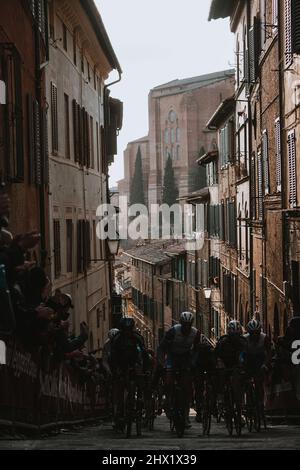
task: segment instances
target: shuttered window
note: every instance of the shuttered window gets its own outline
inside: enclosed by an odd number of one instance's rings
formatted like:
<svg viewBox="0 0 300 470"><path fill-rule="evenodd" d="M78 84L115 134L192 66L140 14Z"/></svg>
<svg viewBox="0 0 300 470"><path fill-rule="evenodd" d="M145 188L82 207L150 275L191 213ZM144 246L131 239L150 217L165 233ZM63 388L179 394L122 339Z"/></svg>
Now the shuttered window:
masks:
<svg viewBox="0 0 300 470"><path fill-rule="evenodd" d="M256 156L254 151L251 158L251 191L252 211L252 218L256 220L257 212L256 189Z"/></svg>
<svg viewBox="0 0 300 470"><path fill-rule="evenodd" d="M66 220L66 259L67 273L71 273L73 270L73 223L71 219L70 220Z"/></svg>
<svg viewBox="0 0 300 470"><path fill-rule="evenodd" d="M259 56L260 52L259 37L260 37L259 32L259 22L255 16L253 26L249 30L249 73L250 83L255 83L258 73Z"/></svg>
<svg viewBox="0 0 300 470"><path fill-rule="evenodd" d="M72 102L72 106L73 126L73 141L74 157L74 161L78 163L79 157L78 134L78 123L77 108L77 104L75 99L73 99Z"/></svg>
<svg viewBox="0 0 300 470"><path fill-rule="evenodd" d="M91 153L90 151L91 159L90 166L93 170L95 168L94 161L95 157L94 150L94 123L93 118L94 117L90 116L90 147Z"/></svg>
<svg viewBox="0 0 300 470"><path fill-rule="evenodd" d="M291 8L292 4L292 0L285 0L285 10L284 15L285 15L284 19L285 25L285 64L287 68L290 64L291 64L293 59L292 48L292 12Z"/></svg>
<svg viewBox="0 0 300 470"><path fill-rule="evenodd" d="M52 81L51 86L51 107L52 129L52 152L54 155L58 153L58 113L57 92L57 88L56 86Z"/></svg>
<svg viewBox="0 0 300 470"><path fill-rule="evenodd" d="M278 27L278 1L280 0L273 0L272 3L272 19L273 31L275 34L278 30L277 25Z"/></svg>
<svg viewBox="0 0 300 470"><path fill-rule="evenodd" d="M282 184L281 180L282 176L281 165L281 127L280 118L278 118L275 122L275 148L276 168L276 184L277 192L281 192Z"/></svg>
<svg viewBox="0 0 300 470"><path fill-rule="evenodd" d="M28 117L28 172L29 184L34 184L35 180L35 156L34 151L35 153L34 136L34 103L32 95L28 95L27 99Z"/></svg>
<svg viewBox="0 0 300 470"><path fill-rule="evenodd" d="M38 102L30 95L28 95L28 146L28 175L30 184L34 184L40 185L42 182L42 163L45 157L42 153L46 152L47 142L45 138L43 145L43 147L41 141L41 124L45 125L44 124L44 117L40 118L40 108Z"/></svg>
<svg viewBox="0 0 300 470"><path fill-rule="evenodd" d="M65 158L70 159L70 121L69 102L69 96L66 94L64 94L64 103L65 131Z"/></svg>
<svg viewBox="0 0 300 470"><path fill-rule="evenodd" d="M40 117L40 112L39 103L36 101L34 101L34 118L35 134L34 138L35 158L35 181L37 185L41 185L41 138Z"/></svg>
<svg viewBox="0 0 300 470"><path fill-rule="evenodd" d="M250 88L250 72L249 61L250 63L249 56L249 51L247 48L245 52L244 69L244 74L245 86L245 90L246 96L249 96Z"/></svg>
<svg viewBox="0 0 300 470"><path fill-rule="evenodd" d="M58 220L54 220L53 225L54 246L54 272L56 280L60 275L61 273L61 254L60 233L60 223Z"/></svg>
<svg viewBox="0 0 300 470"><path fill-rule="evenodd" d="M6 84L6 106L0 106L1 127L0 130L0 151L1 155L0 170L3 177L11 182L20 182L24 180L24 153L23 130L24 120L22 102L22 63L20 55L18 51L13 44L3 42L0 46L0 77Z"/></svg>
<svg viewBox="0 0 300 470"><path fill-rule="evenodd" d="M90 224L88 221L80 220L77 223L77 272L80 273L84 272L91 264L91 231Z"/></svg>
<svg viewBox="0 0 300 470"><path fill-rule="evenodd" d="M299 54L300 52L300 4L299 0L292 0L292 42L293 52Z"/></svg>
<svg viewBox="0 0 300 470"><path fill-rule="evenodd" d="M48 110L44 109L43 108L42 113L43 133L44 131L43 138L43 151L42 153L43 157L42 162L43 170L43 174L44 184L47 185L49 184L49 149L48 130L48 126L47 111Z"/></svg>
<svg viewBox="0 0 300 470"><path fill-rule="evenodd" d="M99 139L99 125L97 121L96 124L96 143L97 165L97 171L100 172L100 156Z"/></svg>
<svg viewBox="0 0 300 470"><path fill-rule="evenodd" d="M223 168L227 166L229 162L233 160L233 152L234 154L233 148L234 148L233 144L234 130L233 123L232 121L228 121L224 128L220 130L220 162L221 168Z"/></svg>
<svg viewBox="0 0 300 470"><path fill-rule="evenodd" d="M262 149L263 165L263 169L264 189L264 193L269 195L270 191L270 187L269 166L269 159L268 138L268 134L266 130L263 131L262 142Z"/></svg>
<svg viewBox="0 0 300 470"><path fill-rule="evenodd" d="M257 159L257 174L258 194L258 218L262 220L263 214L263 181L262 162L262 157L261 152L258 152Z"/></svg>
<svg viewBox="0 0 300 470"><path fill-rule="evenodd" d="M260 0L260 10L261 28L261 42L262 48L263 48L267 38L266 25L266 0Z"/></svg>
<svg viewBox="0 0 300 470"><path fill-rule="evenodd" d="M296 162L296 149L295 134L295 130L288 133L288 156L289 178L289 198L290 206L293 208L297 206L297 185Z"/></svg>

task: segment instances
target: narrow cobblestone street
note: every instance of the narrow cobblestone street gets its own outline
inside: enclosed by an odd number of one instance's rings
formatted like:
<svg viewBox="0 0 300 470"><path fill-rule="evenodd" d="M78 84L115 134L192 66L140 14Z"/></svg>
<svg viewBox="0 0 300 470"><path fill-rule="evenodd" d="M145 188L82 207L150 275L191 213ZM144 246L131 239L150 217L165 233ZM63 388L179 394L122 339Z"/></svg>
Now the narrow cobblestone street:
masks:
<svg viewBox="0 0 300 470"><path fill-rule="evenodd" d="M245 431L241 438L229 437L223 424L213 424L211 434L208 438L201 435L201 425L192 420L192 428L186 432L184 438L180 439L171 434L166 416L162 416L156 420L154 432L143 431L143 437L137 439L135 435L130 441L114 433L111 424L103 423L75 430L65 431L55 437L47 438L40 440L20 440L0 439L0 450L7 450L124 450L147 450L154 451L169 450L173 451L182 450L245 450L249 449L266 450L295 450L300 448L300 426L286 425L269 426L267 431L261 431L261 433L249 433Z"/></svg>

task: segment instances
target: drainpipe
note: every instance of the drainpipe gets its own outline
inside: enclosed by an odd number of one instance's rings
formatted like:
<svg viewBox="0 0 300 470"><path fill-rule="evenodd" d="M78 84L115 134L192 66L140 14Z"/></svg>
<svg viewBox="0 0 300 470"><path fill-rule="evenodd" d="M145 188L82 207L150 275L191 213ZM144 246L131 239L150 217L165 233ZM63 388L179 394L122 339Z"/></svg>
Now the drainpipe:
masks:
<svg viewBox="0 0 300 470"><path fill-rule="evenodd" d="M105 85L103 90L104 110L104 119L106 119L107 111L107 109L106 92L108 88L120 82L122 78L122 73L121 69L118 68L118 79L112 82ZM109 261L108 266L108 271L109 271L108 275L109 293L111 294L113 291L112 268L111 264L112 262L113 261ZM106 175L106 182L107 186L106 190L107 194L107 200L106 202L108 203L110 198L109 195L109 191L108 174L107 174ZM101 145L105 145L105 152L104 152L106 160L105 163L105 171L108 173L107 157L106 148L106 143L105 141L101 143L103 144ZM111 302L111 298L110 296L109 305L109 310L111 313L111 306L112 308ZM104 130L106 136L106 122L104 122ZM101 175L101 186L102 184L102 173ZM109 322L111 325L111 319L110 317ZM101 166L100 168L100 173L101 171Z"/></svg>
<svg viewBox="0 0 300 470"><path fill-rule="evenodd" d="M284 164L285 164L284 154L285 152L283 144L285 140L285 135L284 131L285 125L284 119L285 119L284 103L285 105L284 96L284 75L283 56L281 56L281 52L284 46L280 32L283 25L282 17L281 13L281 9L279 7L278 22L278 65L279 87L279 92L280 126L281 152L281 193L282 235L282 271L283 281L288 280L287 265L288 260L287 257L287 249L288 241L286 235L285 223L286 223L285 213L284 211L286 198L285 175L286 172ZM278 0L278 4L280 3Z"/></svg>
<svg viewBox="0 0 300 470"><path fill-rule="evenodd" d="M35 47L35 80L36 98L39 105L40 113L39 121L40 129L40 137L42 145L42 152L45 144L45 136L43 115L42 110L43 112L42 79L43 70L49 62L41 63L41 43L39 26L37 17L35 18L34 25ZM46 233L45 210L45 204L46 200L45 195L45 181L44 166L42 163L41 167L41 184L39 188L39 208L40 230L41 237L40 248L41 266L45 268L47 255L46 246ZM38 1L36 0L35 3L35 10L38 11ZM46 37L48 36L48 32L46 29ZM44 163L44 159L40 160ZM44 23L47 23L46 19Z"/></svg>
<svg viewBox="0 0 300 470"><path fill-rule="evenodd" d="M248 124L249 138L248 153L249 171L250 181L249 185L250 207L249 214L251 219L250 232L250 265L249 296L250 316L252 317L254 312L253 297L254 288L253 269L254 264L253 261L253 215L254 217L253 208L253 199L255 196L252 192L252 182L253 178L251 161L252 155L252 120L251 101L249 95L248 100ZM250 18L251 12L251 6L249 1L247 1L247 30L249 31L251 24ZM249 34L247 34L248 48L249 51Z"/></svg>

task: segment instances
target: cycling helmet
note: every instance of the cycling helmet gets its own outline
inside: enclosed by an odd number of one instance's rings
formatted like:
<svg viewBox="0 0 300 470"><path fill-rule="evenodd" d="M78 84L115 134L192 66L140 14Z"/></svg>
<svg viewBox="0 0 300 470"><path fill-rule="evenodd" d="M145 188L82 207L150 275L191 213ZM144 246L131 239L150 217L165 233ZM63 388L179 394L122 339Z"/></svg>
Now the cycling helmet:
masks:
<svg viewBox="0 0 300 470"><path fill-rule="evenodd" d="M241 335L242 333L242 328L240 322L236 320L233 320L229 322L227 326L227 333L230 335L238 334Z"/></svg>
<svg viewBox="0 0 300 470"><path fill-rule="evenodd" d="M247 332L249 333L260 332L261 330L261 324L259 320L253 319L247 324Z"/></svg>
<svg viewBox="0 0 300 470"><path fill-rule="evenodd" d="M131 317L122 317L120 321L120 329L122 330L126 329L129 330L133 330L135 326L135 320Z"/></svg>
<svg viewBox="0 0 300 470"><path fill-rule="evenodd" d="M193 313L189 312L182 312L180 316L180 321L181 323L192 324L194 319L194 317Z"/></svg>
<svg viewBox="0 0 300 470"><path fill-rule="evenodd" d="M111 341L119 332L119 329L115 328L111 329L108 333L108 337Z"/></svg>

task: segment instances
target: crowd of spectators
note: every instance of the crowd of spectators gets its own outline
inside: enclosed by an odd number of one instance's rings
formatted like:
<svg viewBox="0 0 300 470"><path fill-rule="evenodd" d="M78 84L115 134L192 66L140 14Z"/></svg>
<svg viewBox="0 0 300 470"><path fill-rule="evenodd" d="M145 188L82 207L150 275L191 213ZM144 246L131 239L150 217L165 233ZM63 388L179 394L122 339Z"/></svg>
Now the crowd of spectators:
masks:
<svg viewBox="0 0 300 470"><path fill-rule="evenodd" d="M45 270L35 262L31 261L33 251L38 247L40 240L40 235L36 230L26 234L14 235L9 231L9 217L11 205L10 200L3 187L0 193L0 336L17 338L24 348L31 352L39 352L44 368L51 363L52 367L64 361L77 370L81 381L100 382L105 375L101 360L97 359L93 353L88 353L85 346L88 336L88 326L84 321L80 325L80 334L76 336L70 332L70 312L74 308L71 296L59 290L52 292L51 282Z"/></svg>

